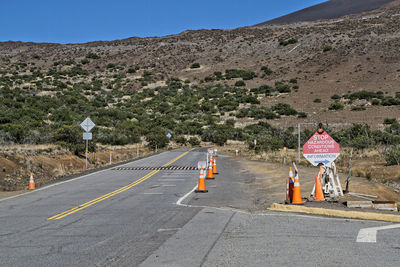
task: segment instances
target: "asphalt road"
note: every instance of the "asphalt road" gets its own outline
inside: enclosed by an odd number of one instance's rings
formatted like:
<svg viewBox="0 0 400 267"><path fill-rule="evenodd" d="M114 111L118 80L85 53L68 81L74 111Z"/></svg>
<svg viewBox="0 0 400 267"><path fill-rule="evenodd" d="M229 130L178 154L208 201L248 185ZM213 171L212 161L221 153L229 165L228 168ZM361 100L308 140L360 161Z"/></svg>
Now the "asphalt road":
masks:
<svg viewBox="0 0 400 267"><path fill-rule="evenodd" d="M220 174L213 180L206 180L206 186L210 193L191 193L197 183L199 171L189 169L197 166L197 162L206 158L206 148L190 151L183 149L162 153L121 166L128 169L102 171L50 186L25 195L0 201L0 266L226 266L282 266L295 264L301 266L397 266L400 261L400 227L388 223L342 219L271 212L257 209L252 189L254 177L240 167L235 158L219 155L217 162ZM367 242L357 242L357 237L361 228L388 226L388 229L378 229L375 240L366 238ZM186 167L179 170L135 170L134 167L161 167ZM375 233L367 230L368 234Z"/></svg>

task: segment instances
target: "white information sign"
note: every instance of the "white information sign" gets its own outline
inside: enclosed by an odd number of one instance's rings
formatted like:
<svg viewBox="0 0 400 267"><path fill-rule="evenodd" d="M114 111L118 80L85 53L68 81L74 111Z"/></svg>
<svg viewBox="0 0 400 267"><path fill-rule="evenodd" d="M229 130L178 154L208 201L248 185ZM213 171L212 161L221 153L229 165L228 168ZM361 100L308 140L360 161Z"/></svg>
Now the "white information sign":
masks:
<svg viewBox="0 0 400 267"><path fill-rule="evenodd" d="M92 133L90 132L84 132L83 135L83 140L92 140Z"/></svg>

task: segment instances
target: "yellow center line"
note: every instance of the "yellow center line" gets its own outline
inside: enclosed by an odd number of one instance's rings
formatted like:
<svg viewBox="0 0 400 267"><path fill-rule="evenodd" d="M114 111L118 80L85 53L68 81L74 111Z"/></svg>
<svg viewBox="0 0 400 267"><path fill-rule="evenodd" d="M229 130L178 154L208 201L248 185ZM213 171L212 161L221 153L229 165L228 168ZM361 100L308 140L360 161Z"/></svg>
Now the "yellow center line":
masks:
<svg viewBox="0 0 400 267"><path fill-rule="evenodd" d="M158 170L154 170L141 178L123 187L104 195L82 204L48 218L47 220L58 220L62 218L84 209L102 201L123 192L135 186L148 179L160 171ZM193 148L188 151L175 158L162 166L162 167L166 167L184 156L194 149L195 148Z"/></svg>

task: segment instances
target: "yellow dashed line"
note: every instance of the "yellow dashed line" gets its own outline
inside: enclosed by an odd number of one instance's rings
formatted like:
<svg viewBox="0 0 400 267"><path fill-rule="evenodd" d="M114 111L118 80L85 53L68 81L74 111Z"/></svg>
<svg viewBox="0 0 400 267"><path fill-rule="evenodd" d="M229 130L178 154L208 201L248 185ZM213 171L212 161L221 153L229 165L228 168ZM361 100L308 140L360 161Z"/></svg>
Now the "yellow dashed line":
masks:
<svg viewBox="0 0 400 267"><path fill-rule="evenodd" d="M76 212L84 209L102 201L123 192L135 186L148 179L160 171L158 170L154 170L143 177L123 187L104 195L87 202L75 207L58 214L48 218L47 220L57 220L63 218ZM179 159L183 157L191 151L194 149L190 149L190 150L184 153L165 164L161 167L166 167Z"/></svg>

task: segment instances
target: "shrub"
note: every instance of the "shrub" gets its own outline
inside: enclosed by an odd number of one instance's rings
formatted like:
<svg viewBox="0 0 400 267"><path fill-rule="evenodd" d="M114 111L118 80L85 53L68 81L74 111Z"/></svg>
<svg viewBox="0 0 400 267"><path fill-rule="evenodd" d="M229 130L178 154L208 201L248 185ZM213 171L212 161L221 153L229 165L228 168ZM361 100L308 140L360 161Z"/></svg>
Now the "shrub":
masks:
<svg viewBox="0 0 400 267"><path fill-rule="evenodd" d="M297 113L298 112L289 105L290 104L283 103L279 103L272 107L272 110L276 112L280 115L286 115L288 116L292 115L296 115Z"/></svg>
<svg viewBox="0 0 400 267"><path fill-rule="evenodd" d="M190 137L189 140L189 144L190 142L191 146L196 146L200 145L200 140L198 138L194 137Z"/></svg>
<svg viewBox="0 0 400 267"><path fill-rule="evenodd" d="M188 142L186 138L183 136L179 136L175 138L176 143L183 145L186 145L187 141Z"/></svg>
<svg viewBox="0 0 400 267"><path fill-rule="evenodd" d="M336 101L332 103L331 104L328 108L330 110L340 110L344 109L344 105L341 103L337 101Z"/></svg>
<svg viewBox="0 0 400 267"><path fill-rule="evenodd" d="M92 53L88 53L86 56L86 58L91 59L98 59L101 57L96 54L91 52Z"/></svg>
<svg viewBox="0 0 400 267"><path fill-rule="evenodd" d="M386 159L386 163L388 166L395 165L400 165L400 145L396 145L398 146L395 146L388 151L385 158Z"/></svg>
<svg viewBox="0 0 400 267"><path fill-rule="evenodd" d="M363 106L353 106L352 108L351 106L351 111L362 111L367 109Z"/></svg>
<svg viewBox="0 0 400 267"><path fill-rule="evenodd" d="M245 70L231 69L227 69L225 72L225 78L228 79L237 78L241 78L244 80L250 80L257 76L256 75L254 72L253 72Z"/></svg>
<svg viewBox="0 0 400 267"><path fill-rule="evenodd" d="M331 95L331 99L336 100L342 99L341 98L339 95L335 94L332 96Z"/></svg>
<svg viewBox="0 0 400 267"><path fill-rule="evenodd" d="M290 86L281 82L275 82L275 86L277 91L280 93L290 93L291 91L290 87L288 87Z"/></svg>
<svg viewBox="0 0 400 267"><path fill-rule="evenodd" d="M148 146L153 149L158 148L162 148L166 146L169 142L169 140L167 136L161 131L156 131L158 132L153 132L149 133L146 137L146 141L148 142Z"/></svg>
<svg viewBox="0 0 400 267"><path fill-rule="evenodd" d="M396 122L397 121L396 118L385 118L383 123L386 124L392 124Z"/></svg>
<svg viewBox="0 0 400 267"><path fill-rule="evenodd" d="M84 153L85 147L85 143L82 139L82 131L79 126L73 125L64 125L56 130L52 138L55 143L67 149L76 155L79 155ZM95 142L89 142L90 146L89 147L90 152L95 150Z"/></svg>
<svg viewBox="0 0 400 267"><path fill-rule="evenodd" d="M332 50L333 49L332 46L327 45L323 47L323 52L327 52Z"/></svg>
<svg viewBox="0 0 400 267"><path fill-rule="evenodd" d="M372 143L370 138L366 136L361 135L359 136L358 136L352 140L352 144L354 147L358 149L362 149L362 150L369 147Z"/></svg>
<svg viewBox="0 0 400 267"><path fill-rule="evenodd" d="M262 66L261 69L264 73L266 75L271 75L273 72L271 69L266 66Z"/></svg>
<svg viewBox="0 0 400 267"><path fill-rule="evenodd" d="M279 41L279 45L284 46L286 46L290 44L294 44L298 42L297 39L293 38L291 38L287 40L281 40Z"/></svg>
<svg viewBox="0 0 400 267"><path fill-rule="evenodd" d="M306 118L307 116L308 115L304 112L299 112L298 114L298 118Z"/></svg>
<svg viewBox="0 0 400 267"><path fill-rule="evenodd" d="M312 101L315 103L321 103L321 99L317 98Z"/></svg>
<svg viewBox="0 0 400 267"><path fill-rule="evenodd" d="M200 64L198 63L193 63L190 67L190 68L195 69L196 68L200 68Z"/></svg>
<svg viewBox="0 0 400 267"><path fill-rule="evenodd" d="M236 82L235 85L235 86L240 87L245 86L246 85L244 81L242 80L240 80Z"/></svg>

